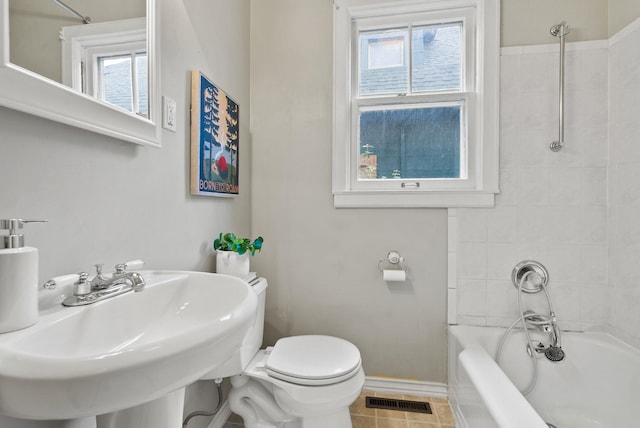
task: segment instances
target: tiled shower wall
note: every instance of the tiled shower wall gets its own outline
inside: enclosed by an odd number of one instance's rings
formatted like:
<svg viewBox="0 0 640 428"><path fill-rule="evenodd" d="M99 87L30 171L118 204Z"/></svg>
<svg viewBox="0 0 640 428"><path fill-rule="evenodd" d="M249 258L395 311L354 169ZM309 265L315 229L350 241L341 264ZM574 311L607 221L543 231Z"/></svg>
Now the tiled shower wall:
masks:
<svg viewBox="0 0 640 428"><path fill-rule="evenodd" d="M609 281L611 288L608 316L608 328L611 333L640 349L640 277L638 267L640 263L640 69L640 19L610 39L610 71L609 88L610 92L609 135L610 152L609 163Z"/></svg>
<svg viewBox="0 0 640 428"><path fill-rule="evenodd" d="M477 325L508 325L518 316L517 293L510 279L512 268L524 259L538 260L550 271L550 290L561 328L576 330L603 330L606 324L608 291L607 276L607 152L608 112L608 41L567 43L565 93L565 147L558 153L549 151L549 143L558 138L559 49L557 44L509 48L503 48L501 58L500 192L492 209L450 209L449 322ZM525 297L524 307L538 310L547 310L542 294Z"/></svg>

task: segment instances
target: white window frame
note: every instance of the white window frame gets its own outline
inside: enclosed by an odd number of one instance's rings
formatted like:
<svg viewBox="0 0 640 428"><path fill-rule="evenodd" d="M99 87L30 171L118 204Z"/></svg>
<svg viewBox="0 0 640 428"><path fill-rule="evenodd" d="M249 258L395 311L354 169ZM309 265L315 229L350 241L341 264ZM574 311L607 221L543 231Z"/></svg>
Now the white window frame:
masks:
<svg viewBox="0 0 640 428"><path fill-rule="evenodd" d="M339 207L479 207L493 206L498 187L499 55L499 0L448 0L398 1L391 3L384 0L335 0L334 25L334 91L333 184L334 206ZM359 154L358 141L358 120L359 108L368 106L367 97L357 97L358 83L357 63L358 59L358 31L378 28L392 16L407 15L415 26L440 22L462 21L466 32L463 47L469 42L472 49L463 49L463 69L465 86L457 94L450 91L434 92L411 96L411 100L399 99L395 94L389 98L388 103L394 105L406 103L462 103L468 129L464 130L468 138L467 145L460 150L466 150L467 176L460 179L421 179L357 180ZM380 97L376 96L376 105L380 105Z"/></svg>
<svg viewBox="0 0 640 428"><path fill-rule="evenodd" d="M97 61L99 57L111 54L123 54L142 51L147 52L146 23L146 18L129 19L62 27L60 35L62 50L62 80L64 84L79 92L86 93L103 101L101 91L101 80L98 75L99 71ZM137 100L138 95L135 87L133 97ZM136 100L133 107L138 108ZM83 73L86 77L86 83L83 78Z"/></svg>

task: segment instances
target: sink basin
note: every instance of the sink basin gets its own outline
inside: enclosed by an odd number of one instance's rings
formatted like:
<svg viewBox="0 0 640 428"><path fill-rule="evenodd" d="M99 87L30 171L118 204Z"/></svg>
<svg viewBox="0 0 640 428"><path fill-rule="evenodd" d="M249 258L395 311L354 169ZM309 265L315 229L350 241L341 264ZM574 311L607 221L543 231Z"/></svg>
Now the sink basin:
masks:
<svg viewBox="0 0 640 428"><path fill-rule="evenodd" d="M39 321L35 326L15 332L0 335L0 414L27 419L69 419L112 412L146 403L192 383L227 360L240 345L256 314L257 297L248 284L238 278L210 273L170 271L141 271L147 283L145 291L128 293L90 305L70 308L57 305L40 313Z"/></svg>

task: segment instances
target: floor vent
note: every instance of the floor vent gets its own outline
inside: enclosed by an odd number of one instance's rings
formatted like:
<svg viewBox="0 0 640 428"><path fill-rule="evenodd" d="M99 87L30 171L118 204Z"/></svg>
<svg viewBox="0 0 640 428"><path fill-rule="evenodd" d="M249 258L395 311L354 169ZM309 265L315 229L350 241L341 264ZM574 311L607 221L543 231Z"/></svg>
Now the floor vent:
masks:
<svg viewBox="0 0 640 428"><path fill-rule="evenodd" d="M366 407L371 408L402 411L408 412L432 414L431 405L427 402L403 400L374 397L370 397L366 396Z"/></svg>

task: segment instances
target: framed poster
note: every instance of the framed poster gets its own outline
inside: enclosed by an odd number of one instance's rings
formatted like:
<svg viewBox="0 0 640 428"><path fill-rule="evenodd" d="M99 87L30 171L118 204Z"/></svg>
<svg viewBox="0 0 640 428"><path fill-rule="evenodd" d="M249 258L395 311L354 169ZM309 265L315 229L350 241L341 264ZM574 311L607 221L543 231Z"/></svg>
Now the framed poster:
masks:
<svg viewBox="0 0 640 428"><path fill-rule="evenodd" d="M239 141L239 107L237 103L199 71L192 71L191 130L191 194L196 195L219 196L233 196L239 193L238 173Z"/></svg>

